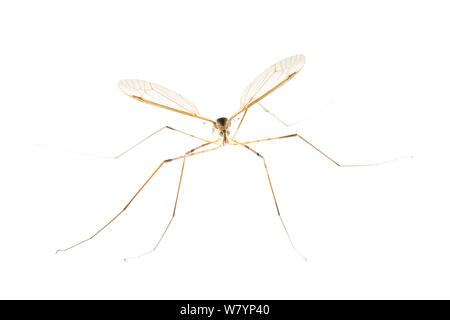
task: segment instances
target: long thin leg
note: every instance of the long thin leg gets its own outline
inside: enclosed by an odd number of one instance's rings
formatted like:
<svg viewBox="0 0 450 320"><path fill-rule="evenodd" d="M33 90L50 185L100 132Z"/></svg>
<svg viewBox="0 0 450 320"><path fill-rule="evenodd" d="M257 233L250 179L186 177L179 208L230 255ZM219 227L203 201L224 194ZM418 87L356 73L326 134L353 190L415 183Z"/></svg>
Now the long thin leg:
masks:
<svg viewBox="0 0 450 320"><path fill-rule="evenodd" d="M170 220L160 238L156 245L151 250L139 255L126 258L123 258L125 262L131 259L134 259L142 257L156 250L159 245L166 234L175 216L180 190L185 165L186 157L210 151L216 150L222 147L222 145L220 145L220 146L203 151L191 154L187 153L184 155L183 160L178 187L172 216Z"/></svg>
<svg viewBox="0 0 450 320"><path fill-rule="evenodd" d="M69 250L82 244L92 239L96 236L107 227L115 220L128 208L131 203L148 183L164 164L176 160L199 154L217 149L219 147L210 149L197 152L193 152L196 150L204 147L214 142L210 142L201 145L187 152L185 155L170 159L164 160L141 187L134 195L131 199L122 210L107 223L97 231L93 235L88 238L77 243L67 248L63 249L57 249L56 253ZM184 162L183 167L184 169ZM180 181L181 184L181 178Z"/></svg>
<svg viewBox="0 0 450 320"><path fill-rule="evenodd" d="M268 180L271 190L275 204L278 215L279 218L285 231L290 242L295 251L306 261L306 257L300 253L300 252L295 246L291 238L284 222L280 213L280 212L271 180L270 177L265 159L262 155L245 144L232 139L233 142L246 148L251 151L263 160L264 165Z"/></svg>
<svg viewBox="0 0 450 320"><path fill-rule="evenodd" d="M267 113L285 126L287 127L297 124L295 123L289 124L280 119L280 118L273 113L262 105L262 104L258 102L257 104ZM248 108L243 114L238 126L233 135L232 138L233 139L235 138L241 126L248 111Z"/></svg>
<svg viewBox="0 0 450 320"><path fill-rule="evenodd" d="M234 138L237 134L239 129L240 129L242 123L248 111L248 110L249 109L245 110L244 114L243 114L238 126L234 133L232 137L233 140Z"/></svg>
<svg viewBox="0 0 450 320"><path fill-rule="evenodd" d="M273 113L265 107L260 103L258 102L257 104L267 113L278 121L285 126L288 127L292 126L298 123L299 122L289 124L284 121L277 116L277 115Z"/></svg>
<svg viewBox="0 0 450 320"><path fill-rule="evenodd" d="M306 143L317 151L335 164L340 167L355 167L374 166L383 164L399 160L401 159L412 158L412 156L406 156L393 159L377 163L363 164L355 164L347 165L341 164L336 161L323 152L304 138L298 134L292 134L290 135L289 135L278 137L262 139L252 141L242 142L242 144L246 144L257 143L267 141L282 139L288 138L297 137Z"/></svg>
<svg viewBox="0 0 450 320"><path fill-rule="evenodd" d="M129 148L113 158L117 159L124 155L139 145L147 140L154 135L165 129L167 129L195 138L202 141L211 143L211 141L196 136L168 126L165 126L152 133L140 141Z"/></svg>
<svg viewBox="0 0 450 320"><path fill-rule="evenodd" d="M127 260L139 258L148 254L156 250L162 240L167 232L175 216L178 199L184 170L186 158L186 157L187 156L183 157L183 160L178 187L175 202L173 210L173 213L171 218L160 238L155 246L151 250L139 255L126 258L124 258L125 263Z"/></svg>
<svg viewBox="0 0 450 320"><path fill-rule="evenodd" d="M150 252L154 251L159 245L165 235L173 220L175 216L177 206L179 195L184 170L186 158L185 156L183 159L182 167L180 175L175 202L172 216L169 222L159 240L155 246Z"/></svg>

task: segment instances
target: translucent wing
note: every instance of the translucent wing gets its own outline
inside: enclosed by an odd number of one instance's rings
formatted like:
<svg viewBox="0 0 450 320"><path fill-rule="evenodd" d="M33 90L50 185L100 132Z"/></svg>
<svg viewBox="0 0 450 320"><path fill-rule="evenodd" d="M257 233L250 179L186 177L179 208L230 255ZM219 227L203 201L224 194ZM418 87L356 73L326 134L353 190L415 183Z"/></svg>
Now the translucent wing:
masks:
<svg viewBox="0 0 450 320"><path fill-rule="evenodd" d="M142 80L128 79L126 80L120 80L118 83L119 88L126 94L141 101L167 109L196 117L199 117L199 112L195 105L187 99L181 95L160 85Z"/></svg>
<svg viewBox="0 0 450 320"><path fill-rule="evenodd" d="M248 108L281 86L301 70L305 62L305 57L302 55L295 55L282 60L268 68L262 73L252 82L247 87L244 91L241 97L239 113Z"/></svg>

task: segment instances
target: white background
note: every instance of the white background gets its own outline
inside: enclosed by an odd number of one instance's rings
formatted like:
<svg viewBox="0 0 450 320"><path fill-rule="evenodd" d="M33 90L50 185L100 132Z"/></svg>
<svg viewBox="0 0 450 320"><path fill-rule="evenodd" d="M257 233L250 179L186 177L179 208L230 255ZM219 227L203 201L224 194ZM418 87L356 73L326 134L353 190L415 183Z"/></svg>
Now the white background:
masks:
<svg viewBox="0 0 450 320"><path fill-rule="evenodd" d="M311 298L450 298L448 127L450 102L449 87L450 59L448 5L446 1L275 1L25 1L3 2L0 6L1 135L0 198L0 298L206 298L300 299ZM109 159L165 124L208 137L211 129L200 121L137 102L122 94L116 84L119 79L134 78L152 80L189 97L206 117L229 116L239 108L239 97L245 86L265 68L283 58L298 53L306 55L306 66L293 80L264 100L264 105L295 126L288 129L256 107L250 110L238 138L242 141L298 132L342 164L377 162L411 154L414 158L366 168L339 168L304 143L296 140L255 144L254 148L266 156L280 208L295 245L309 260L305 263L291 247L278 218L261 160L243 148L233 147L187 159L175 221L156 252L126 263L121 259L150 250L159 238L172 212L181 163L175 161L162 168L127 211L98 237L70 251L55 256L55 251L84 239L117 214L163 159L180 155L200 142L166 131L118 160Z"/></svg>

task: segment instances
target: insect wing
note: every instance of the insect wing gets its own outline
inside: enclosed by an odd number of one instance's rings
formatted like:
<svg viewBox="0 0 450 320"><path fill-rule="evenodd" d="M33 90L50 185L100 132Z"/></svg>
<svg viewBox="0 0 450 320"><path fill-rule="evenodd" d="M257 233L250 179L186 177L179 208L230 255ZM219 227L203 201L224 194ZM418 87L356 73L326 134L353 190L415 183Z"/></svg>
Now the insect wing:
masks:
<svg viewBox="0 0 450 320"><path fill-rule="evenodd" d="M119 88L127 95L138 99L148 103L177 110L186 112L192 115L198 116L199 112L195 105L183 96L169 89L157 84L142 80L130 79L120 80L118 83Z"/></svg>
<svg viewBox="0 0 450 320"><path fill-rule="evenodd" d="M282 60L268 68L262 73L252 82L247 87L244 91L241 97L240 104L241 107L240 111L244 110L260 100L285 83L301 70L305 62L305 57L302 55L295 55Z"/></svg>

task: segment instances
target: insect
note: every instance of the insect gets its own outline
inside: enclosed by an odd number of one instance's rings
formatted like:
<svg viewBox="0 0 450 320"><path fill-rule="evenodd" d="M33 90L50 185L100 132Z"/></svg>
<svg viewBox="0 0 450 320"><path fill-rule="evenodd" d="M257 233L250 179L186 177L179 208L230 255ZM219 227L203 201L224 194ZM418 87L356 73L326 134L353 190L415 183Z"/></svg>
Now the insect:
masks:
<svg viewBox="0 0 450 320"><path fill-rule="evenodd" d="M172 217L163 232L153 249L145 254L154 251L160 244L167 232L175 216L186 159L207 153L229 145L244 148L256 155L263 163L279 219L286 234L293 248L301 255L301 253L296 249L287 229L280 212L266 161L264 156L249 146L264 141L273 141L292 138L307 144L336 165L340 167L348 167L376 165L400 159L400 158L379 163L356 165L344 165L337 162L297 133L282 136L242 142L235 139L249 109L255 105L259 105L271 115L276 117L261 105L260 101L292 79L303 67L306 59L303 55L295 55L284 59L269 67L251 82L243 92L240 102L240 109L229 118L223 117L213 120L201 116L196 106L184 97L160 85L141 80L120 80L117 85L127 95L139 101L204 121L209 122L213 129L213 139L205 139L168 126L161 128L120 154L116 158L120 157L162 130L167 130L192 137L194 139L201 140L202 144L179 156L162 161L156 169L120 212L102 227L89 237L67 248L57 250L57 252L66 251L78 246L94 238L120 216L124 213L133 201L159 170L167 163L178 160L182 161L181 169ZM237 127L234 132L230 132L231 122L241 115Z"/></svg>

